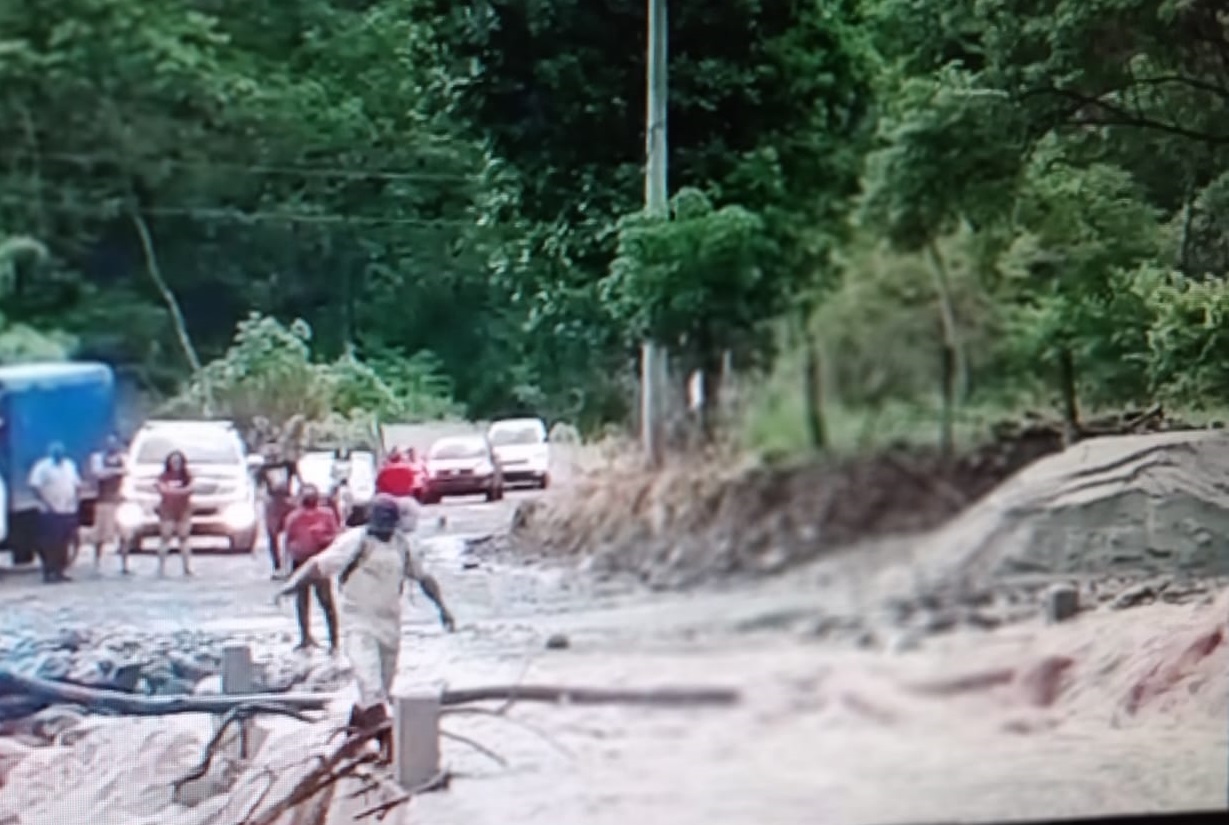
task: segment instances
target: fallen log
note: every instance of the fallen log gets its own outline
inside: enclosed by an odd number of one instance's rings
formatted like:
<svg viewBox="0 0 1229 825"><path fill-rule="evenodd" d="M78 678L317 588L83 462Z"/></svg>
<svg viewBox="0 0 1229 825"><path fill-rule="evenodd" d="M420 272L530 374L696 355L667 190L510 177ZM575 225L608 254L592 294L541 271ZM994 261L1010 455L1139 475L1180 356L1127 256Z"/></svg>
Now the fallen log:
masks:
<svg viewBox="0 0 1229 825"><path fill-rule="evenodd" d="M135 716L157 716L189 713L224 714L249 706L301 711L323 710L333 698L334 694L251 694L204 696L142 696L51 681L0 670L0 697L22 697L49 705L64 704L80 706L91 712ZM441 706L454 706L489 701L581 704L619 704L675 707L736 704L740 698L738 691L722 688L661 688L642 690L589 688L547 685L512 685L443 690L440 699Z"/></svg>
<svg viewBox="0 0 1229 825"><path fill-rule="evenodd" d="M741 699L738 691L722 688L664 688L637 690L633 689L610 689L539 685L508 685L444 690L439 703L443 706L453 706L486 701L560 703L584 705L617 704L659 706L723 706L735 704Z"/></svg>
<svg viewBox="0 0 1229 825"><path fill-rule="evenodd" d="M80 706L90 711L133 716L157 716L187 713L224 714L244 705L269 705L301 711L322 710L333 697L329 694L257 694L206 696L182 695L158 696L141 696L119 691L85 687L20 675L10 671L0 670L0 696L22 696L50 704L66 704Z"/></svg>

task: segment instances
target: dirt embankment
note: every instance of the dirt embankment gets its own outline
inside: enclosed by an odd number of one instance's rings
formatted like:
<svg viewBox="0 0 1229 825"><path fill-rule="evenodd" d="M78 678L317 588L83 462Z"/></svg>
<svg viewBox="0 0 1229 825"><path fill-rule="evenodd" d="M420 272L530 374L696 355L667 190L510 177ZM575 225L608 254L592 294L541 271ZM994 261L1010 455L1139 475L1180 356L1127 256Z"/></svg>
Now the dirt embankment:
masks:
<svg viewBox="0 0 1229 825"><path fill-rule="evenodd" d="M1181 580L1229 574L1229 566L1216 551L1218 536L1229 533L1229 435L1217 430L1191 430L1093 438L1062 451L1058 434L1048 427L1019 431L951 462L932 452L896 450L869 459L781 468L758 466L743 469L675 465L658 474L619 468L587 473L553 495L521 506L509 541L515 552L576 559L597 572L632 573L654 587L685 587L716 580L777 573L850 546L891 536L911 536L909 565L913 586L972 598L1003 581L1046 583L1060 577L1082 581L1117 577L1131 583L1159 575Z"/></svg>
<svg viewBox="0 0 1229 825"><path fill-rule="evenodd" d="M870 539L930 530L942 524L1035 459L1061 449L1061 436L1051 427L1031 427L1004 434L999 439L955 460L944 459L937 451L899 448L871 458L789 466L730 467L681 463L655 474L624 465L577 472L572 483L549 496L522 505L514 521L510 544L518 553L582 559L597 572L635 573L653 587L684 587L733 576L774 574L829 551Z"/></svg>

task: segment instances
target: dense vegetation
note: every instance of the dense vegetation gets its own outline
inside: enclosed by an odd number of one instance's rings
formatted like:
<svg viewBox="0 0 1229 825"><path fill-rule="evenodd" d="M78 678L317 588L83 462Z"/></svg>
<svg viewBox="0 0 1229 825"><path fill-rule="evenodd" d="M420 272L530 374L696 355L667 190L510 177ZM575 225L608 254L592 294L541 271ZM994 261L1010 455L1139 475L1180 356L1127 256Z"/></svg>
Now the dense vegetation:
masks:
<svg viewBox="0 0 1229 825"><path fill-rule="evenodd" d="M765 387L748 413L760 434L791 429L819 443L830 437L822 412L853 409L869 421L895 407L942 410L948 437L962 410L1044 403L1075 420L1086 407L1154 402L1215 407L1229 398L1229 22L1218 0L670 0L670 221L643 218L645 0L281 0L60 0L53 15L33 0L0 4L0 209L1 359L16 360L61 351L111 360L151 391L233 386L268 345L323 385L302 402L427 416L457 405L476 417L526 408L591 424L627 418L634 400L637 340L652 334L686 366L713 370L727 352Z"/></svg>

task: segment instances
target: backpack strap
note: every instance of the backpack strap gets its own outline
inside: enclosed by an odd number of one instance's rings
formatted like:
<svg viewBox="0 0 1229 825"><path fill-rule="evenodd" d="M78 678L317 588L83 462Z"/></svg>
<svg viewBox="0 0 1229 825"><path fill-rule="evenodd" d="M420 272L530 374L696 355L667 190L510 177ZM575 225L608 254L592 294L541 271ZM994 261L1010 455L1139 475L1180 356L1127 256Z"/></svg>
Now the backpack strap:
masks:
<svg viewBox="0 0 1229 825"><path fill-rule="evenodd" d="M367 535L364 534L361 541L358 549L351 558L339 576L339 583L344 587L348 580L362 564L370 554L372 550L372 543Z"/></svg>

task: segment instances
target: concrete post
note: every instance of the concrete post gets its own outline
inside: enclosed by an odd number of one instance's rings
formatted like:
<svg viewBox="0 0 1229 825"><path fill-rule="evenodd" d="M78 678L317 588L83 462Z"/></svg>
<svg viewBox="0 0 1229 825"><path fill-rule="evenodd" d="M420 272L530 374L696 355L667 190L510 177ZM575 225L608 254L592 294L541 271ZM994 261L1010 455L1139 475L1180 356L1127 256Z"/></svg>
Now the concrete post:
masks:
<svg viewBox="0 0 1229 825"><path fill-rule="evenodd" d="M427 783L439 774L440 766L439 723L441 706L439 694L418 692L412 694L395 696L393 701L394 715L394 757L397 782L408 791Z"/></svg>
<svg viewBox="0 0 1229 825"><path fill-rule="evenodd" d="M232 695L253 693L254 684L252 662L250 648L246 645L229 645L222 650L222 693Z"/></svg>
<svg viewBox="0 0 1229 825"><path fill-rule="evenodd" d="M221 677L223 694L234 695L251 694L254 690L254 683L251 653L249 646L237 644L224 647L222 653L222 668ZM237 748L237 758L247 759L253 749L249 740L252 732L251 720L244 720L238 723ZM214 720L215 730L218 723L217 716Z"/></svg>

